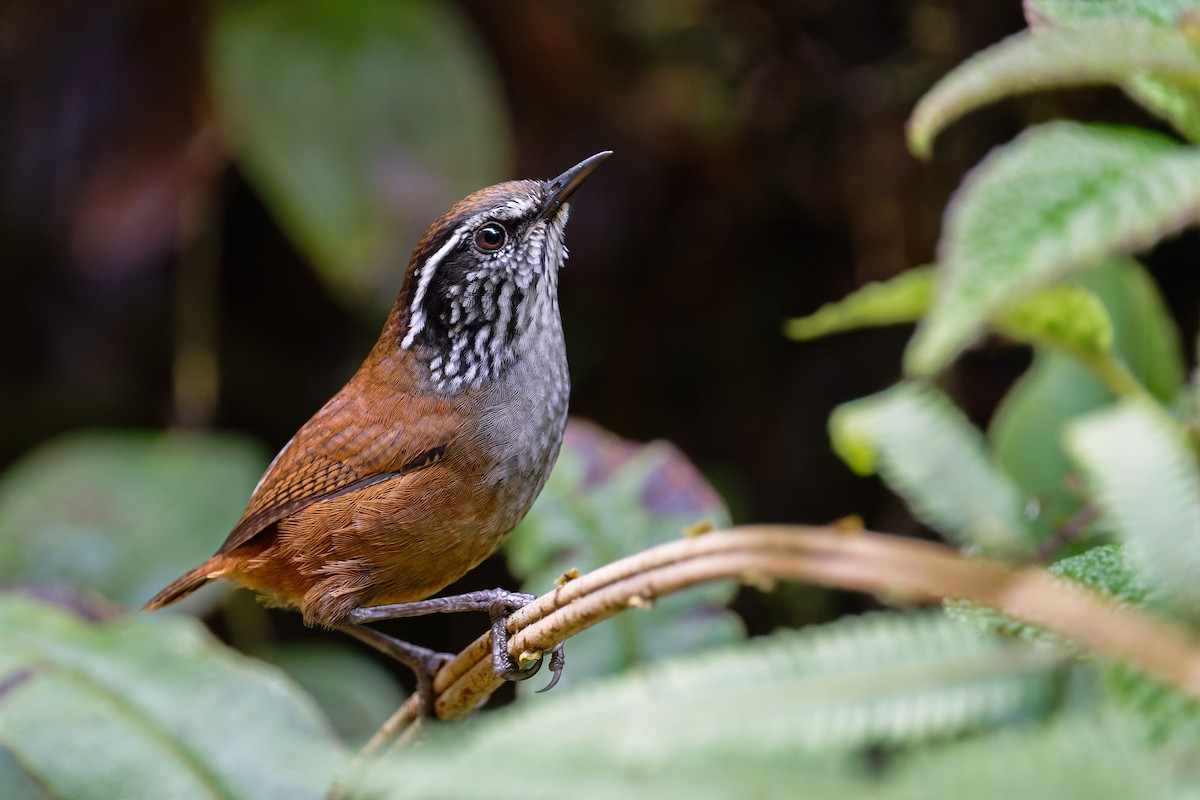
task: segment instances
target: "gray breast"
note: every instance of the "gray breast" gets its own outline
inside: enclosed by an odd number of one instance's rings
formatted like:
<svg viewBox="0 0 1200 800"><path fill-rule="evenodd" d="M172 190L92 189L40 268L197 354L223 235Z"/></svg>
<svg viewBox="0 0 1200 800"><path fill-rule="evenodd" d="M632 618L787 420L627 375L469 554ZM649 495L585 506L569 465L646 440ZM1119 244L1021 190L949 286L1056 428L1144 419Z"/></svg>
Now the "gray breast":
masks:
<svg viewBox="0 0 1200 800"><path fill-rule="evenodd" d="M569 377L561 328L557 325L534 336L522 337L517 358L485 392L486 397L480 419L481 446L493 456L488 481L495 489L505 509L503 516L512 517L510 525L514 525L527 511L542 488L560 448L567 418L569 395Z"/></svg>

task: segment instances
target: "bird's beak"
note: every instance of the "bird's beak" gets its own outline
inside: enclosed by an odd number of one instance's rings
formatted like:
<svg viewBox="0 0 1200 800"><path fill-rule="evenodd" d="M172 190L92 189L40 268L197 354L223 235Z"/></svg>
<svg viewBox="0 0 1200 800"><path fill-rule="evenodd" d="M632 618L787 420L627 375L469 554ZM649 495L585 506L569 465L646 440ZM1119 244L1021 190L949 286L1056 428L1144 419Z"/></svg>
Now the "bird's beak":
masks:
<svg viewBox="0 0 1200 800"><path fill-rule="evenodd" d="M546 183L546 198L537 219L544 220L553 218L572 195L587 179L604 160L611 155L613 151L602 151L582 161L555 178Z"/></svg>

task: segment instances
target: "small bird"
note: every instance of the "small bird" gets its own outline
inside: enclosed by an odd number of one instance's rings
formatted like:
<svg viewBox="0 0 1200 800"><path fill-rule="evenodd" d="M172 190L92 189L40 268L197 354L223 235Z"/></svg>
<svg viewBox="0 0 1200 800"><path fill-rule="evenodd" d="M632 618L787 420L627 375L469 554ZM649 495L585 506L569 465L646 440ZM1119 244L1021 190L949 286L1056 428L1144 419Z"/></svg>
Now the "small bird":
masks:
<svg viewBox="0 0 1200 800"><path fill-rule="evenodd" d="M495 673L516 681L532 675L541 664L520 671L506 652L506 616L534 597L498 589L427 600L494 552L529 509L543 487L560 448L567 417L569 380L557 292L558 274L567 256L564 233L569 213L567 201L612 151L604 151L584 160L551 181L510 181L480 190L457 203L431 225L411 256L398 296L376 344L352 378L285 445L260 479L239 522L214 556L177 579L144 605L148 611L167 606L218 577L257 591L265 604L299 609L307 624L343 630L410 666L416 673L424 711L432 714L432 676L448 656L387 636L363 623L440 612L480 610L491 614ZM551 654L552 687L563 669L561 648Z"/></svg>

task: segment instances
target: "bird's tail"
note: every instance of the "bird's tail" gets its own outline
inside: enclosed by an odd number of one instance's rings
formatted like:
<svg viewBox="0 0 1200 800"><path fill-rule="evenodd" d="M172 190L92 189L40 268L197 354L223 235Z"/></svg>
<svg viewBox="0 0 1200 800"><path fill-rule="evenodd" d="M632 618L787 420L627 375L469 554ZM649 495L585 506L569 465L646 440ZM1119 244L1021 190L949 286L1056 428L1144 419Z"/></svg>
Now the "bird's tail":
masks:
<svg viewBox="0 0 1200 800"><path fill-rule="evenodd" d="M143 610L152 611L170 605L192 593L197 589L223 574L223 556L218 554L183 575L171 583L143 605Z"/></svg>

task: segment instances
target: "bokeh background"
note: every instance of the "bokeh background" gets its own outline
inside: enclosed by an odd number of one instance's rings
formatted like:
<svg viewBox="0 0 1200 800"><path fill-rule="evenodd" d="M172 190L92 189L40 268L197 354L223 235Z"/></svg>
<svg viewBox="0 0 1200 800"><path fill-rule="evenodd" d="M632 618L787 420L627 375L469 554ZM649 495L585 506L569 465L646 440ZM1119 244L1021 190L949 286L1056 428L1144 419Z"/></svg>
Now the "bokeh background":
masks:
<svg viewBox="0 0 1200 800"><path fill-rule="evenodd" d="M514 176L547 178L602 148L616 151L574 203L561 296L574 385L573 412L631 440L669 439L682 449L726 498L736 521L826 522L854 512L875 529L921 533L878 483L854 477L829 451L824 422L834 405L885 387L897 378L906 328L868 331L802 345L781 335L783 320L933 258L944 204L971 165L1027 124L1057 116L1153 124L1112 90L1033 95L974 114L940 138L932 162L919 163L904 148L904 120L919 96L941 75L977 50L1024 26L1017 0L620 0L586 3L551 0L403 0L203 2L185 0L3 0L0 20L0 468L61 433L89 429L198 429L236 432L272 453L346 380L374 341L415 240L439 211L474 188ZM1029 357L1004 342L984 342L943 378L949 391L981 422ZM1165 244L1149 261L1190 342L1196 325L1195 234ZM743 596L742 609L752 630L770 628L779 610ZM497 581L497 566L472 585Z"/></svg>

